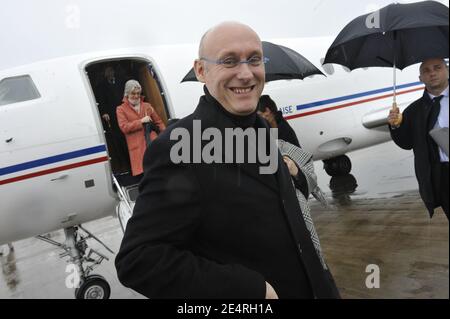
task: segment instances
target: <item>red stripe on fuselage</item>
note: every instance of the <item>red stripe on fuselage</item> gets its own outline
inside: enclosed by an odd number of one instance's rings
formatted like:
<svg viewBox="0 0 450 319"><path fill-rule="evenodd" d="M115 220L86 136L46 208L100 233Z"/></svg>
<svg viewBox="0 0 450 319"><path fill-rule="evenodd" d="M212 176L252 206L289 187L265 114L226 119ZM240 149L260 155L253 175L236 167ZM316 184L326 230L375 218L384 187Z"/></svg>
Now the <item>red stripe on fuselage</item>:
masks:
<svg viewBox="0 0 450 319"><path fill-rule="evenodd" d="M11 178L10 179L0 180L0 185L2 185L12 183L19 181L36 177L46 175L53 173L67 170L71 169L90 165L102 162L108 161L108 157L106 155L102 157L80 162L66 165L45 170L32 173Z"/></svg>
<svg viewBox="0 0 450 319"><path fill-rule="evenodd" d="M316 114L330 111L355 105L369 102L386 98L392 97L394 95L392 94L388 94L386 95L380 96L368 99L352 102L336 106L326 108L307 112L302 113L289 116L286 116L285 119L288 120L296 118L303 117ZM397 93L397 95L400 95L417 91L425 89L423 88L425 87L422 87L418 88L412 89Z"/></svg>

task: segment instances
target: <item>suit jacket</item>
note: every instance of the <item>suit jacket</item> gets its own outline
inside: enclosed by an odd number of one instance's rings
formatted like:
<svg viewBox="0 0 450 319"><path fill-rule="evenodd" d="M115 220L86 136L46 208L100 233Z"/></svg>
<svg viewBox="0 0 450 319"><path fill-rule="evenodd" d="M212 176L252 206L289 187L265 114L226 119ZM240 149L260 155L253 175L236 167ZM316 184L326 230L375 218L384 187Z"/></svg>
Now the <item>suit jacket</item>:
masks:
<svg viewBox="0 0 450 319"><path fill-rule="evenodd" d="M111 120L110 123L112 127L118 129L118 125L116 115L116 109L121 103L123 99L123 92L125 84L121 81L117 79L114 84L110 83L104 78L103 81L99 84L97 89L98 95L99 110L101 115L105 114L109 115Z"/></svg>
<svg viewBox="0 0 450 319"><path fill-rule="evenodd" d="M302 216L288 170L278 153L279 168L276 174L260 176L257 164L246 163L242 164L173 164L169 156L172 146L178 142L170 140L170 133L179 128L187 129L192 138L193 120L201 120L202 130L212 126L224 133L225 128L244 127L250 124L265 128L268 135L268 127L256 114L242 119L227 113L219 103L205 90L207 95L202 97L194 113L171 126L155 141L146 153L144 160L145 171L133 215L128 223L119 253L116 258L116 266L119 280L125 285L151 298L265 298L265 280L273 285L280 298L331 298L339 296L331 274L321 266Z"/></svg>
<svg viewBox="0 0 450 319"><path fill-rule="evenodd" d="M142 102L139 115L130 104L129 106L128 100L124 97L123 104L118 107L116 111L117 113L117 118L120 129L126 137L127 145L130 158L131 167L133 176L143 173L143 160L145 151L147 147L145 137L145 132L144 127L141 121L142 118L148 115L154 123L158 126L161 132L165 129L165 125L149 103ZM153 130L150 134L150 140L153 141L159 135Z"/></svg>
<svg viewBox="0 0 450 319"><path fill-rule="evenodd" d="M430 123L430 114L432 105L432 101L425 89L423 96L407 107L403 113L403 121L399 128L395 129L390 128L391 136L394 142L400 147L407 150L413 150L414 156L415 171L419 186L419 191L422 199L429 212L431 218L434 213L434 208L440 206L440 202L438 192L440 185L441 168L440 163L438 147L429 134L435 123Z"/></svg>

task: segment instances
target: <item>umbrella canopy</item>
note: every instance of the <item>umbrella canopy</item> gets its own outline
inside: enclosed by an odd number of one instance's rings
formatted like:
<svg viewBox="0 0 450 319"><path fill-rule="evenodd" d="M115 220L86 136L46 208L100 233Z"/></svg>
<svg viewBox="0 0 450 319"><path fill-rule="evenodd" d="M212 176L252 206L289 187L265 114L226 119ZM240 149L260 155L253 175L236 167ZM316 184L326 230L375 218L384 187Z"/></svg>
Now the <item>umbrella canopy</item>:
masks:
<svg viewBox="0 0 450 319"><path fill-rule="evenodd" d="M429 58L445 58L449 56L449 8L442 4L434 1L425 1L409 4L391 4L375 12L358 17L349 23L339 34L329 49L323 63L334 63L343 65L352 70L357 68L378 66L383 67L391 66L401 69L413 64L421 62Z"/></svg>
<svg viewBox="0 0 450 319"><path fill-rule="evenodd" d="M304 57L292 49L266 41L262 41L263 53L265 57L269 58L269 61L265 64L266 82L278 80L303 79L306 77L316 74L324 75L320 70ZM197 81L194 70L192 68L181 82L193 81Z"/></svg>

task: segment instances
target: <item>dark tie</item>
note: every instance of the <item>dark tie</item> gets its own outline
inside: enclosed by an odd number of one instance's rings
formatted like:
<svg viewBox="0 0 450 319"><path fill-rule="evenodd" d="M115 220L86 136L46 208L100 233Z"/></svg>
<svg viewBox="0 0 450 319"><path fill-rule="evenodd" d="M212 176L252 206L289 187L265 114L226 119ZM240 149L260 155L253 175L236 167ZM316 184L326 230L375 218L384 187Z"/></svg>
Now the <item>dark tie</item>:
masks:
<svg viewBox="0 0 450 319"><path fill-rule="evenodd" d="M441 95L432 99L432 105L429 117L429 130L433 129L437 120L439 116L440 110L440 103L441 99L445 96Z"/></svg>
<svg viewBox="0 0 450 319"><path fill-rule="evenodd" d="M443 97L443 94L432 99L432 103L431 108L428 119L428 131L432 130L434 127L439 115L440 111L440 102ZM434 141L428 133L427 135L428 143L430 146L432 151L429 154L431 163L440 163L438 147L436 143Z"/></svg>

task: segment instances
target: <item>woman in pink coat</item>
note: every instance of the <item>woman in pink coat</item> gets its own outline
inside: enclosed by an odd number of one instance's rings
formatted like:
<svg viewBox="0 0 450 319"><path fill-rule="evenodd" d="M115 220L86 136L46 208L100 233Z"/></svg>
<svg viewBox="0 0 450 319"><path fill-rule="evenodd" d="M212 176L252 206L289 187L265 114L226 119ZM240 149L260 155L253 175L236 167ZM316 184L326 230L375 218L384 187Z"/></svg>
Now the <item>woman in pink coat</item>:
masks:
<svg viewBox="0 0 450 319"><path fill-rule="evenodd" d="M141 97L142 88L138 81L134 80L130 80L126 82L125 87L123 102L116 110L118 124L121 130L124 134L126 138L130 159L132 172L133 176L139 175L143 173L143 158L147 146L146 142L144 125L151 122L158 127L161 133L166 127L158 115L150 104L143 101L143 97ZM152 141L159 135L153 129L150 134L150 141Z"/></svg>

